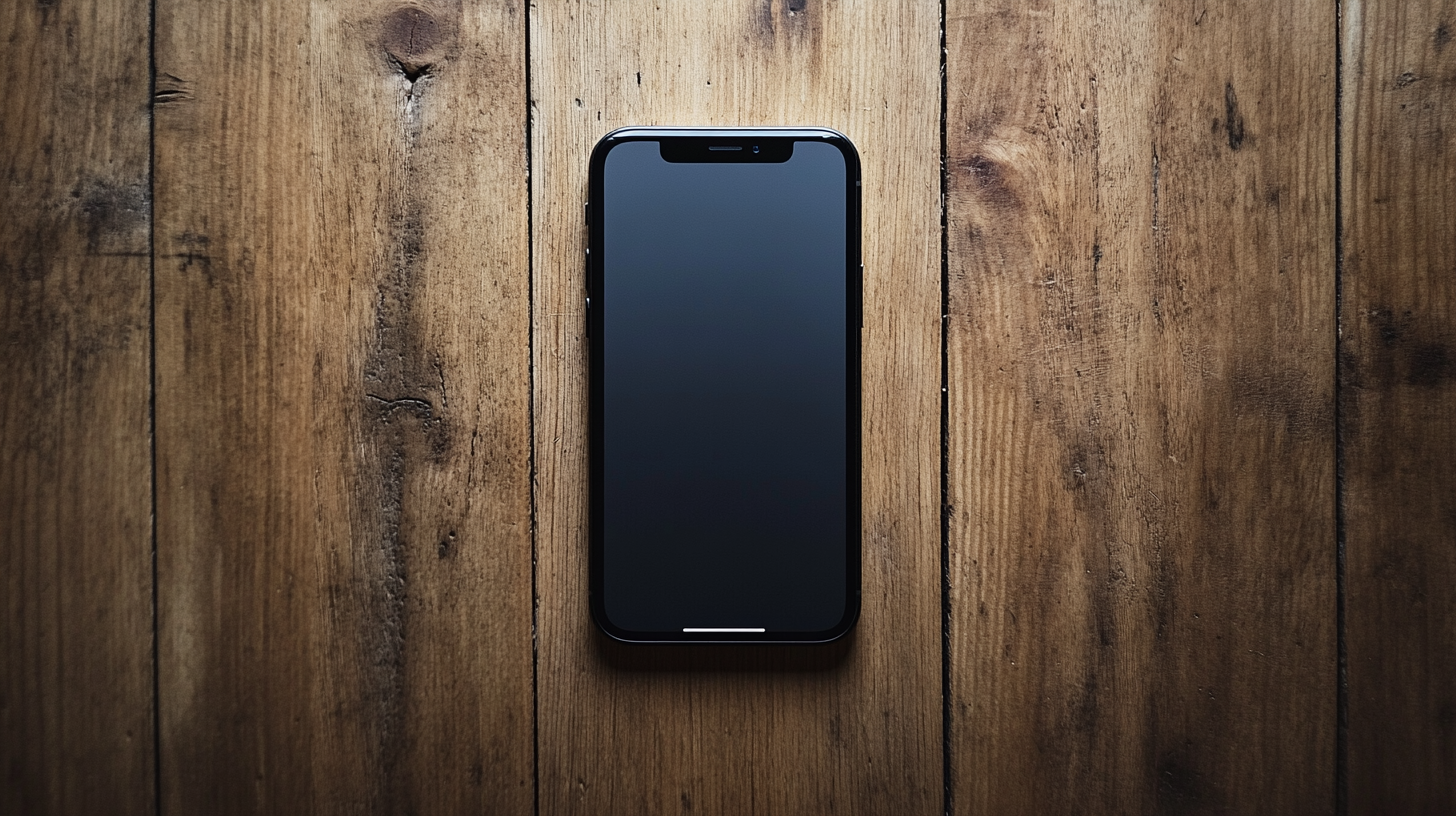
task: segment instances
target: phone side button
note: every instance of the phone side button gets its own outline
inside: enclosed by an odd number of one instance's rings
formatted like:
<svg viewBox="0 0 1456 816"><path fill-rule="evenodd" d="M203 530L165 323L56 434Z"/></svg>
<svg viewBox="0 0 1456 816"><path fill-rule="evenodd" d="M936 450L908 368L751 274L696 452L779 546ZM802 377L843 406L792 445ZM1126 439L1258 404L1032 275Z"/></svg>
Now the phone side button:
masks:
<svg viewBox="0 0 1456 816"><path fill-rule="evenodd" d="M858 307L859 319L859 325L862 330L864 327L864 306L863 302L864 298L864 265L860 263L859 270L860 273Z"/></svg>
<svg viewBox="0 0 1456 816"><path fill-rule="evenodd" d="M591 336L591 308L590 299L588 296L585 300L585 335L588 340Z"/></svg>

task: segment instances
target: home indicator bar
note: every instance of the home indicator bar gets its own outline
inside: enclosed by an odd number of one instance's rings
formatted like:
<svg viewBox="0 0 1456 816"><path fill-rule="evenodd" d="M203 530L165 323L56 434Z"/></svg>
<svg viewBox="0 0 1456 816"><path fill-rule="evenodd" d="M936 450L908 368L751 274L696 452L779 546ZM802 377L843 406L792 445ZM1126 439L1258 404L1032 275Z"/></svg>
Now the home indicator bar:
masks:
<svg viewBox="0 0 1456 816"><path fill-rule="evenodd" d="M685 628L681 631L685 633L763 633L767 630L763 628Z"/></svg>

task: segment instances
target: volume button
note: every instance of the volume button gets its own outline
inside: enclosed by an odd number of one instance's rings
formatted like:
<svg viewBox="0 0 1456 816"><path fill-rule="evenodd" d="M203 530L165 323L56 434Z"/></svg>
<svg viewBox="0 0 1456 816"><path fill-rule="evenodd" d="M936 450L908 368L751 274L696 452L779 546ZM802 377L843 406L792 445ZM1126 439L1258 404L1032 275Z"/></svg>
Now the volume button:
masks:
<svg viewBox="0 0 1456 816"><path fill-rule="evenodd" d="M584 282L586 295L585 300L585 335L588 340L591 336L591 325L592 321L590 295L592 291L591 252L590 244L591 238L591 219L590 202L586 201L583 208L586 231L585 265Z"/></svg>

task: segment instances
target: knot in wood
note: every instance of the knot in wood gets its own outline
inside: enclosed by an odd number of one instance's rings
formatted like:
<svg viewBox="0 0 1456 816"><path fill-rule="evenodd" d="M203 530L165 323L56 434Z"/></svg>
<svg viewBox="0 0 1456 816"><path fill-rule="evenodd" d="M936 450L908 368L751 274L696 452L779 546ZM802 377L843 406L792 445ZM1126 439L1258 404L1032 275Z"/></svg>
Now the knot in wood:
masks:
<svg viewBox="0 0 1456 816"><path fill-rule="evenodd" d="M382 42L386 51L410 81L414 81L427 72L437 60L442 38L441 26L434 16L424 9L412 6L407 6L394 11L384 21Z"/></svg>
<svg viewBox="0 0 1456 816"><path fill-rule="evenodd" d="M996 160L980 154L971 157L965 166L983 201L989 205L1000 210L1013 210L1020 206L1019 198L1010 185L1006 176L1006 168Z"/></svg>

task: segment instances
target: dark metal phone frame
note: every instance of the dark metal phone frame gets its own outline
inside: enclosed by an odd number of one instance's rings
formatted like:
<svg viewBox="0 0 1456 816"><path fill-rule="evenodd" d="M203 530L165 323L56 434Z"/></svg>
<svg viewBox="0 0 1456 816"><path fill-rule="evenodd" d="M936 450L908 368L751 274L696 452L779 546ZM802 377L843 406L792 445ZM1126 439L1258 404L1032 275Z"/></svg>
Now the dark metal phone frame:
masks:
<svg viewBox="0 0 1456 816"><path fill-rule="evenodd" d="M838 640L852 630L858 618L861 602L862 474L861 338L863 317L863 270L861 254L861 169L857 150L846 136L829 128L708 128L626 127L607 134L594 146L589 165L589 200L586 211L588 242L586 250L586 330L589 364L589 603L593 620L606 635L621 642L644 644L821 644ZM846 170L846 374L847 490L845 611L839 623L820 632L769 631L761 633L723 632L697 633L628 631L613 625L606 615L603 599L603 373L602 313L606 305L601 288L604 239L602 219L593 215L603 212L603 179L606 157L615 146L634 141L661 142L663 159L672 162L774 163L788 160L795 142L821 142L835 145L844 155Z"/></svg>

